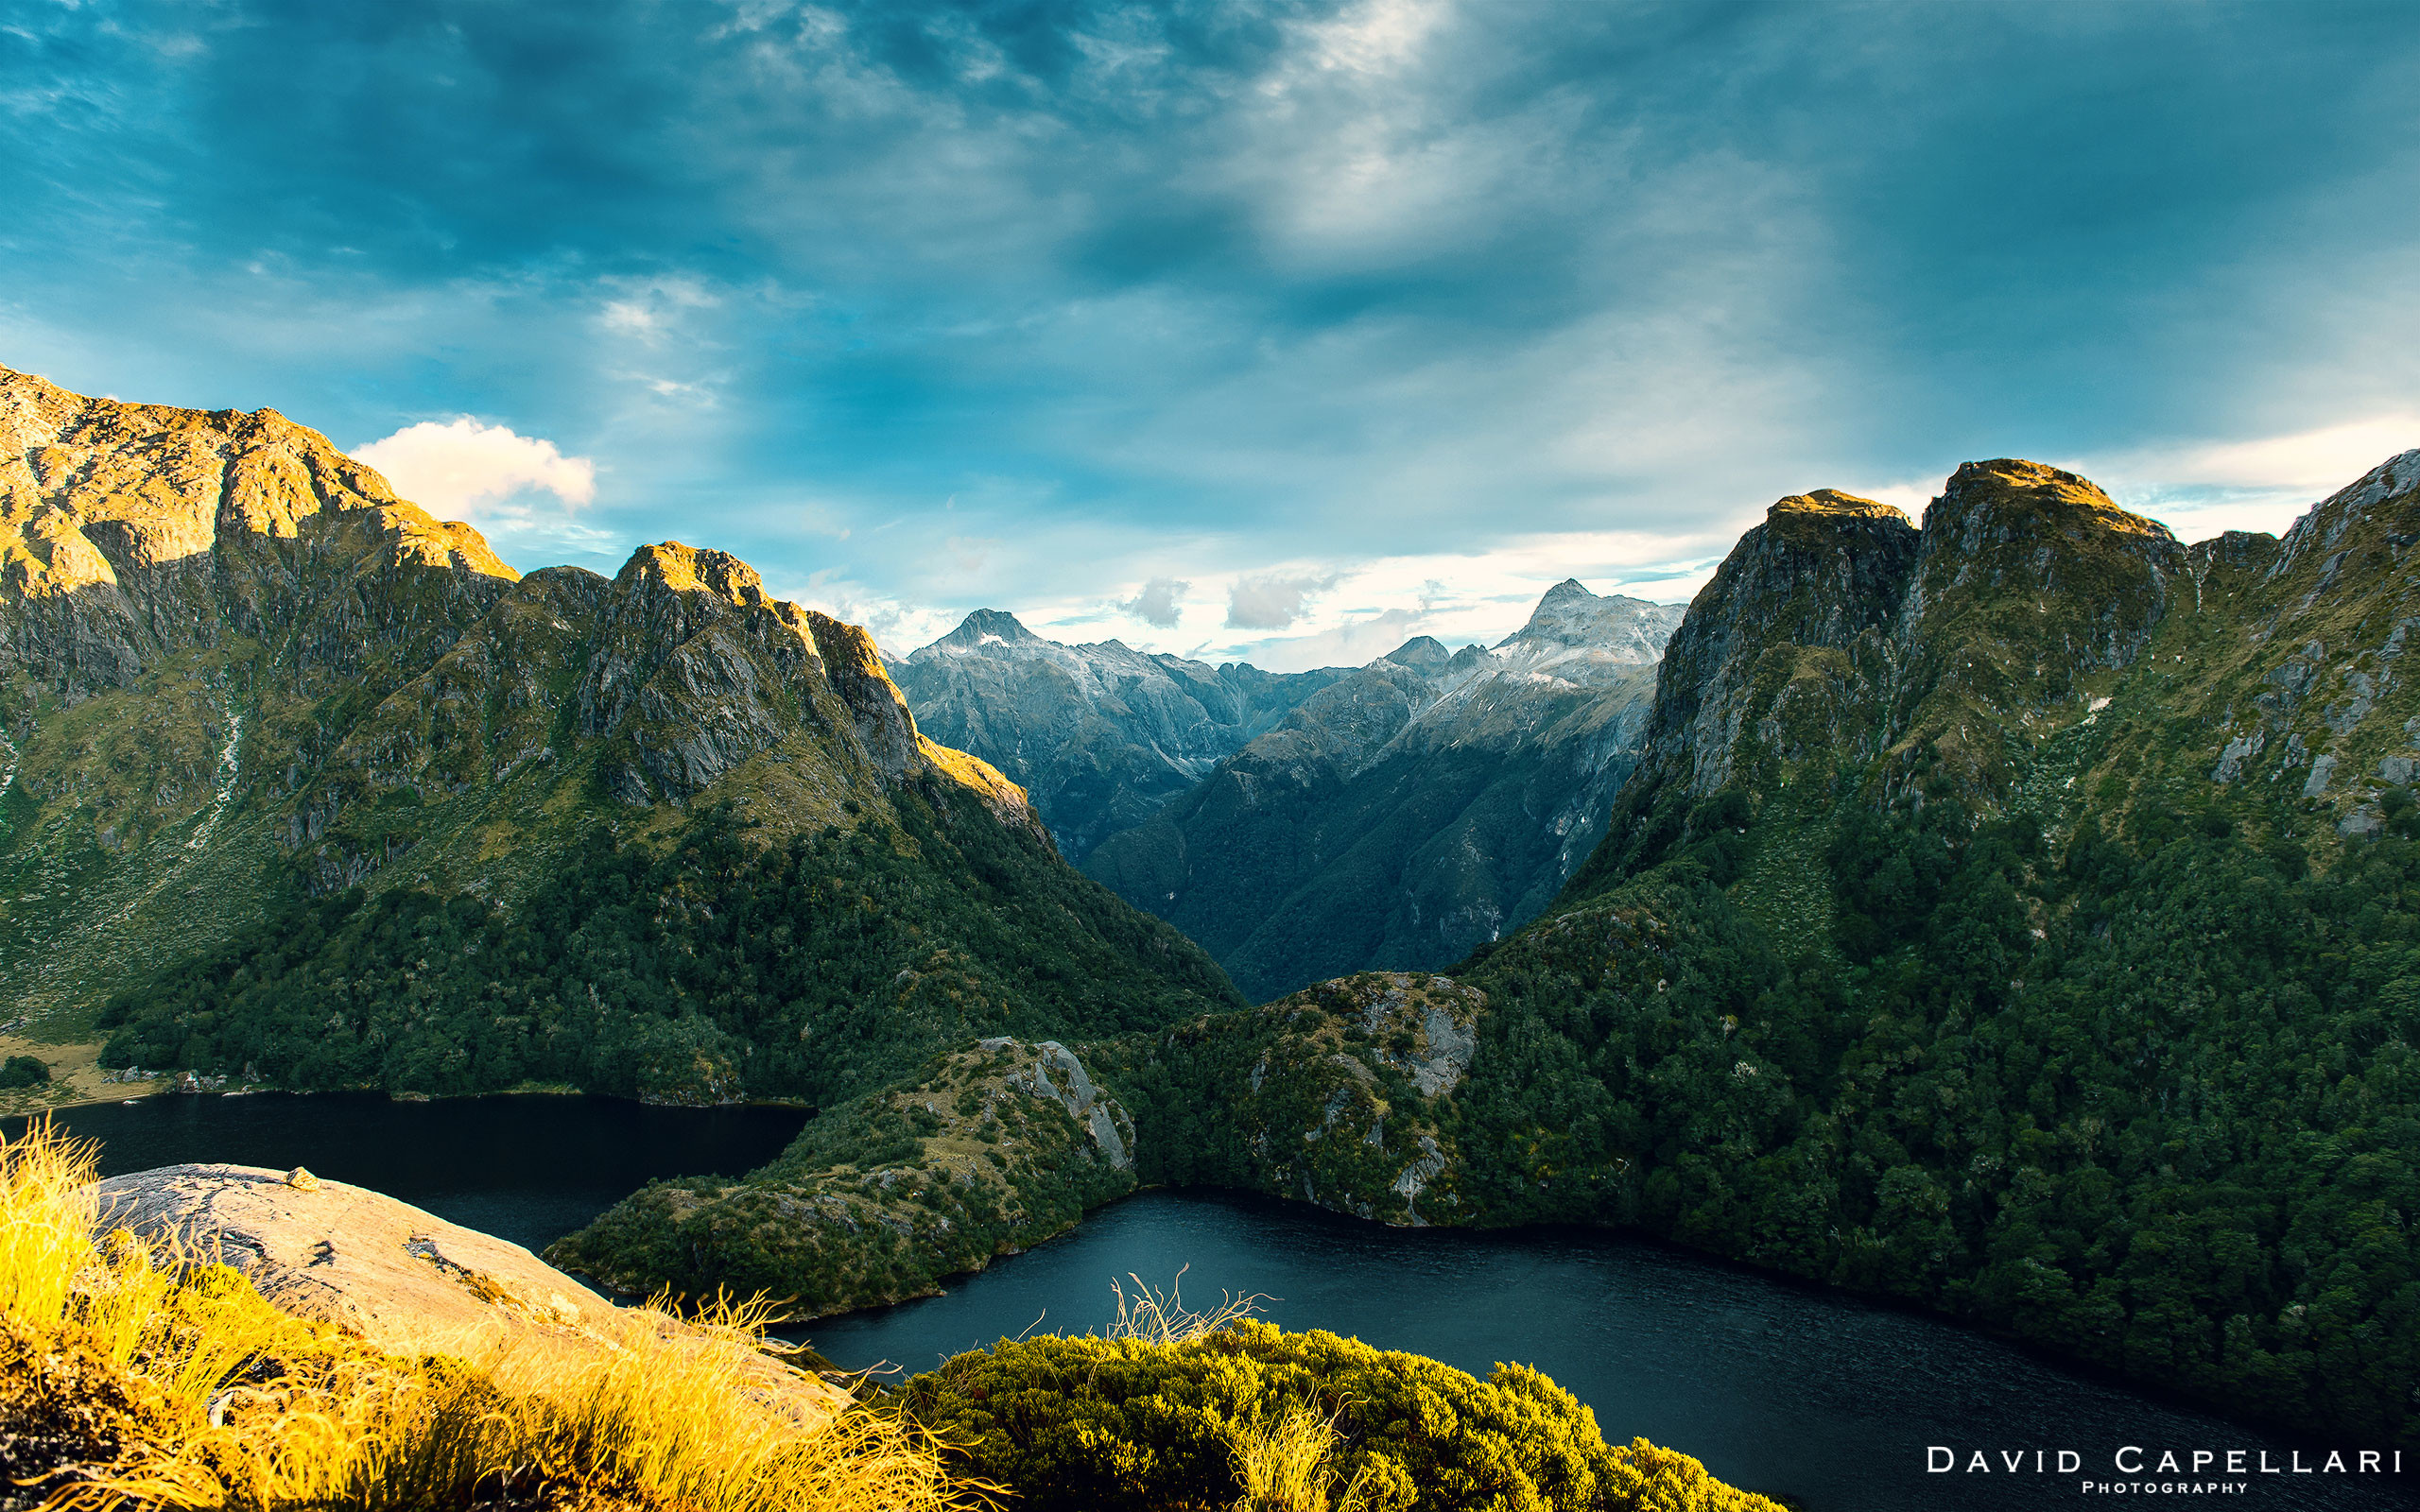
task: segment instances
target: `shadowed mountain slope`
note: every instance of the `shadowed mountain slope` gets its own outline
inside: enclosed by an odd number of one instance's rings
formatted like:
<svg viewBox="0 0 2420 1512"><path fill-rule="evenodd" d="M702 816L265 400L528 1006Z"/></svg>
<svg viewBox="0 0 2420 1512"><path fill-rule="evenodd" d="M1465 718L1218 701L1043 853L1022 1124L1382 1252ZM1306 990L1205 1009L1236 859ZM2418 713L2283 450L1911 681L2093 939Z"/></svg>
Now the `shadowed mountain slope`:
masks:
<svg viewBox="0 0 2420 1512"><path fill-rule="evenodd" d="M1884 507L1829 492L1784 499L1740 541L1669 643L1642 755L1599 850L1539 919L1440 978L1326 983L1280 1014L1213 1015L1121 1064L1147 1175L1228 1180L1401 1221L1624 1223L1762 1265L1935 1307L2073 1357L2335 1439L2420 1444L2420 1262L2407 1216L2420 1201L2420 690L2401 663L2420 610L2420 451L2394 457L2308 512L2285 539L2232 534L2187 548L2071 473L2013 458L1962 467L1916 529ZM1421 1044L1454 1046L1455 1078L1414 1088L1387 1065ZM1416 996L1452 1008L1413 1034L1380 1008Z"/></svg>
<svg viewBox="0 0 2420 1512"><path fill-rule="evenodd" d="M1470 645L1458 654L1423 636L1318 693L1150 820L1108 839L1083 862L1087 872L1183 929L1222 961L1247 994L1263 999L1347 971L1440 967L1535 915L1588 853L1634 756L1663 642L1681 615L1678 607L1595 595L1569 580L1546 593L1528 625L1492 650Z"/></svg>
<svg viewBox="0 0 2420 1512"><path fill-rule="evenodd" d="M1171 655L1137 653L1117 642L1070 645L1035 636L1008 612L978 609L955 630L893 665L892 672L922 728L950 746L970 751L1023 783L1066 856L1079 862L1107 835L1140 822L1317 691L1348 675L1348 668L1274 675L1239 662L1213 666Z"/></svg>

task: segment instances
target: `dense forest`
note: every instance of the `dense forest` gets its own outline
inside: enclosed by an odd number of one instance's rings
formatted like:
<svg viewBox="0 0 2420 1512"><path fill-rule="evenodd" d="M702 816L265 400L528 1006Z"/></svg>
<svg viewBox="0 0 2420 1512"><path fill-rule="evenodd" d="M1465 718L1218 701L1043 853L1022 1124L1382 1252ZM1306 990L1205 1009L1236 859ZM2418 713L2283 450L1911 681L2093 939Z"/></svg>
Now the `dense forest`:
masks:
<svg viewBox="0 0 2420 1512"><path fill-rule="evenodd" d="M603 828L515 906L411 887L295 900L262 926L107 1005L108 1063L253 1075L282 1086L459 1094L539 1081L674 1102L786 1097L821 1104L861 1094L910 1073L937 1049L986 1034L1102 1036L1240 1003L1216 965L1170 927L1129 909L1028 837L992 820L974 797L939 784L894 798L898 830L868 823L762 845L730 811L705 813L667 847L618 841Z"/></svg>
<svg viewBox="0 0 2420 1512"><path fill-rule="evenodd" d="M2314 1431L2411 1443L2420 1370L2420 1275L2411 1225L2420 1210L2420 808L2394 789L2386 828L2317 875L2292 841L2249 832L2222 807L2138 806L2117 834L2087 822L2054 857L2031 812L1979 825L1946 803L1912 822L1845 805L1824 859L1838 916L1829 938L1789 937L1763 925L1728 894L1764 842L1736 790L1703 800L1599 892L1567 900L1553 921L1473 964L1462 979L1490 992L1484 1044L1452 1125L1466 1163L1459 1190L1491 1223L1615 1219L1811 1278L1940 1306L2083 1358Z"/></svg>

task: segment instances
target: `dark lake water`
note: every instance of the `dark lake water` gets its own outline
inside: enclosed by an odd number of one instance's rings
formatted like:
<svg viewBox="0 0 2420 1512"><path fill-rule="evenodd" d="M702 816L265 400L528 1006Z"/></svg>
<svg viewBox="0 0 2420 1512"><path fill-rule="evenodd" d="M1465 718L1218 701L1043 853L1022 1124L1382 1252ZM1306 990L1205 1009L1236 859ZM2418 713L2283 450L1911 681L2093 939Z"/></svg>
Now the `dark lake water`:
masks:
<svg viewBox="0 0 2420 1512"><path fill-rule="evenodd" d="M185 1162L229 1162L287 1169L299 1164L322 1177L366 1187L536 1251L579 1227L649 1179L683 1175L743 1173L778 1154L804 1125L804 1111L773 1108L675 1108L585 1096L500 1096L399 1103L377 1094L293 1095L256 1093L233 1097L159 1094L131 1103L80 1107L57 1115L60 1128L100 1142L104 1177ZM26 1120L9 1118L0 1127L13 1138Z"/></svg>
<svg viewBox="0 0 2420 1512"><path fill-rule="evenodd" d="M1493 1234L1391 1230L1286 1203L1182 1193L1147 1193L1099 1211L1076 1231L954 1283L947 1296L813 1323L803 1332L838 1365L927 1367L946 1354L1030 1330L1085 1332L1114 1314L1110 1280L1132 1273L1163 1287L1183 1268L1186 1300L1214 1303L1223 1292L1264 1294L1263 1315L1290 1328L1324 1328L1482 1373L1503 1359L1536 1365L1591 1405L1609 1438L1641 1435L1699 1456L1720 1477L1827 1512L2071 1507L2102 1500L2079 1483L2125 1480L2109 1468L2119 1447L2246 1452L2248 1466L2322 1463L2328 1445L2298 1445L2047 1361L1930 1317L1859 1301L1642 1241L1581 1230ZM762 1108L669 1109L589 1098L498 1098L398 1105L374 1097L173 1097L75 1110L60 1120L73 1132L103 1140L108 1173L192 1160L292 1166L381 1190L451 1219L540 1249L651 1176L742 1171L771 1157L802 1125L799 1112ZM2256 1473L2232 1503L2321 1510L2420 1507L2413 1480ZM1927 1472L1928 1447L1991 1453L1996 1474ZM2032 1473L2032 1451L2080 1455L2078 1474ZM2009 1474L1997 1454L2023 1451L2024 1472Z"/></svg>

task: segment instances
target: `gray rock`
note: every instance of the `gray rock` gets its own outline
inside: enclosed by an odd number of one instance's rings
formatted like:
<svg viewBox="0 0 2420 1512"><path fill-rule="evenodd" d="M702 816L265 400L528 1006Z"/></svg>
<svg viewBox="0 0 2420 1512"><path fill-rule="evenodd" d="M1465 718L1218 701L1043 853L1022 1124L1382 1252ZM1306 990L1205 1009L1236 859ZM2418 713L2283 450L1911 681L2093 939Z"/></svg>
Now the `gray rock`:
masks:
<svg viewBox="0 0 2420 1512"><path fill-rule="evenodd" d="M1274 675L1239 662L1217 666L1165 654L1137 652L1116 641L1071 645L1037 636L1007 612L978 609L949 634L891 664L890 673L925 734L987 761L1026 788L1064 854L1079 860L1109 834L1142 821L1314 693L1348 675L1348 668Z"/></svg>
<svg viewBox="0 0 2420 1512"><path fill-rule="evenodd" d="M2303 790L2303 797L2313 798L2323 796L2330 784L2337 759L2333 754L2322 754L2312 760L2310 774Z"/></svg>
<svg viewBox="0 0 2420 1512"><path fill-rule="evenodd" d="M186 1164L115 1177L99 1183L101 1226L130 1229L147 1240L174 1240L188 1256L218 1259L241 1271L272 1305L300 1317L330 1323L384 1349L438 1349L484 1329L564 1334L613 1317L616 1310L602 1297L514 1244L454 1224L373 1191L294 1172L229 1164Z"/></svg>

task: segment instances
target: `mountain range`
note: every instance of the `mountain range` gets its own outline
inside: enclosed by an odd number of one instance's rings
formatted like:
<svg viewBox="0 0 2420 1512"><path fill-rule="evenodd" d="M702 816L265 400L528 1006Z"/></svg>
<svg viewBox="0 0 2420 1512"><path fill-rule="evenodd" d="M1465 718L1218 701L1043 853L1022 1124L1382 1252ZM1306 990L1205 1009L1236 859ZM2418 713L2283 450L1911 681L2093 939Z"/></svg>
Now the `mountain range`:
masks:
<svg viewBox="0 0 2420 1512"><path fill-rule="evenodd" d="M1163 653L1137 653L1116 641L1073 646L1036 636L1008 612L977 609L949 634L892 663L890 669L922 729L942 742L978 756L1024 786L1066 857L1079 862L1107 836L1142 821L1319 690L1348 675L1340 667L1298 674L1267 673L1244 663L1208 664Z"/></svg>
<svg viewBox="0 0 2420 1512"><path fill-rule="evenodd" d="M885 1083L965 1030L1104 1031L1237 1001L1219 970L1184 938L1071 871L1018 788L982 762L923 737L864 630L769 597L744 562L671 541L639 548L613 579L569 566L518 576L469 526L438 523L314 433L272 412L202 412L78 397L26 374L0 371L0 685L11 777L0 799L0 1015L111 1031L112 1064L217 1068L281 1085L439 1092L562 1083L674 1101L841 1097Z"/></svg>
<svg viewBox="0 0 2420 1512"><path fill-rule="evenodd" d="M920 1293L1147 1182L1256 1191L1395 1224L1606 1224L1914 1306L2333 1442L2420 1448L2420 691L2401 664L2420 613L2420 451L2387 459L2274 537L2233 533L2188 546L2072 472L2014 458L1965 464L1916 522L1874 501L1821 490L1777 501L1672 627L1669 610L1558 587L1522 632L1490 652L1417 642L1279 707L1236 695L1216 743L1172 749L1139 821L1102 835L1084 863L1215 936L1251 982L1325 969L1270 926L1305 910L1358 950L1434 950L1437 968L1346 971L1252 1005L1202 947L1070 867L1013 781L925 734L863 631L773 600L734 558L672 543L640 549L613 580L561 567L518 577L467 527L435 522L316 435L276 416L124 405L0 374L0 696L10 776L0 795L0 1010L54 1035L106 1034L109 1065L414 1094L550 1084L685 1102L780 1096L821 1109L787 1154L760 1172L653 1184L551 1253L628 1290L769 1289L811 1314ZM980 626L950 675L976 703L990 647Z"/></svg>
<svg viewBox="0 0 2420 1512"><path fill-rule="evenodd" d="M1425 636L1320 690L1146 821L1107 838L1083 862L1084 869L1136 905L1167 919L1216 955L1247 995L1262 1000L1351 971L1442 968L1538 914L1596 846L1614 795L1630 772L1652 696L1657 660L1682 608L1592 593L1569 579L1547 593L1526 626L1491 649L1471 645L1454 653Z"/></svg>

